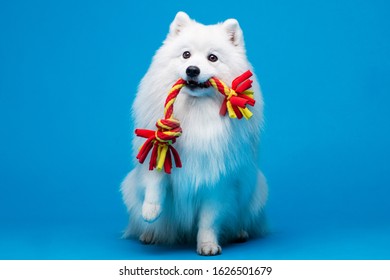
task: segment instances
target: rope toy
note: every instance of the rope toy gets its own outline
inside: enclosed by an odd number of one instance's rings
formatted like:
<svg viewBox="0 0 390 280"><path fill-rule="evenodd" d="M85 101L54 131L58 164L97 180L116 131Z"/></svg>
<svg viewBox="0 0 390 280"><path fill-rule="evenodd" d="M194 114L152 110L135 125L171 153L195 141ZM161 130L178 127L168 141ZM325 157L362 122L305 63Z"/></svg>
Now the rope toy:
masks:
<svg viewBox="0 0 390 280"><path fill-rule="evenodd" d="M164 118L157 121L156 124L157 130L138 129L134 130L136 135L147 139L140 149L137 158L142 165L152 149L149 165L149 171L155 168L160 172L163 168L166 173L171 174L172 164L172 157L177 168L183 167L180 158L176 149L172 146L176 140L182 133L179 121L173 117L173 109L174 103L180 91L186 84L186 80L179 79L172 87L166 99L164 107ZM252 112L246 107L247 105L254 106L255 102L253 95L253 91L250 89L253 81L249 79L253 74L249 70L244 73L233 80L231 89L223 82L214 76L208 80L207 85L213 87L225 97L220 110L220 115L225 116L227 112L229 117L241 119L243 117L248 120L253 116Z"/></svg>
<svg viewBox="0 0 390 280"><path fill-rule="evenodd" d="M254 106L255 102L253 98L253 91L250 89L253 81L249 79L252 75L252 74L249 70L244 73L233 80L231 89L224 83L218 79L213 77L209 80L210 84L222 94L225 95L225 99L222 105L220 110L220 114L224 116L228 112L230 118L236 118L240 119L244 116L248 121L253 115L250 111L246 106L247 105Z"/></svg>

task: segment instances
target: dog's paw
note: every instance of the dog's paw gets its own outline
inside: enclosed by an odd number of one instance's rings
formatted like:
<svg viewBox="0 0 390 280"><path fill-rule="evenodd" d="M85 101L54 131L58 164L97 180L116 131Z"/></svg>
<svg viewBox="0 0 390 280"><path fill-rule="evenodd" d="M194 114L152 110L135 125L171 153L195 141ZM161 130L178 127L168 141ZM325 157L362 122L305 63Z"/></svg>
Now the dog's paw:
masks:
<svg viewBox="0 0 390 280"><path fill-rule="evenodd" d="M139 241L143 244L148 245L153 243L153 234L149 232L144 232L144 234L143 232L139 238Z"/></svg>
<svg viewBox="0 0 390 280"><path fill-rule="evenodd" d="M241 243L245 242L249 239L249 235L247 231L243 230L241 230L238 234L235 240L234 241L234 242Z"/></svg>
<svg viewBox="0 0 390 280"><path fill-rule="evenodd" d="M142 208L142 216L144 220L150 223L153 222L160 216L161 212L161 205L156 203L152 203L144 202Z"/></svg>
<svg viewBox="0 0 390 280"><path fill-rule="evenodd" d="M212 256L221 254L222 250L220 246L217 243L213 242L203 242L197 245L197 252L199 255L208 256Z"/></svg>

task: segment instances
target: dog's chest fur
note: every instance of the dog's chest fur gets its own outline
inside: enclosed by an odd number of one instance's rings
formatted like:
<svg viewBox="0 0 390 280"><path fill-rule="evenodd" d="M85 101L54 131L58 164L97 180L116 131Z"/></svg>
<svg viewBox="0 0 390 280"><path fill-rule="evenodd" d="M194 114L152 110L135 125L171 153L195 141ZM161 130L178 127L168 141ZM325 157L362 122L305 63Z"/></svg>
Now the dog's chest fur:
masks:
<svg viewBox="0 0 390 280"><path fill-rule="evenodd" d="M175 105L175 117L180 120L183 133L174 145L180 154L183 164L183 168L179 170L175 170L171 180L184 181L188 184L192 184L196 188L203 185L211 185L216 183L237 167L238 161L233 159L238 152L238 148L243 142L242 136L237 129L238 128L228 116L221 116L219 112L222 100L219 96L197 98L186 95L182 95L177 101Z"/></svg>

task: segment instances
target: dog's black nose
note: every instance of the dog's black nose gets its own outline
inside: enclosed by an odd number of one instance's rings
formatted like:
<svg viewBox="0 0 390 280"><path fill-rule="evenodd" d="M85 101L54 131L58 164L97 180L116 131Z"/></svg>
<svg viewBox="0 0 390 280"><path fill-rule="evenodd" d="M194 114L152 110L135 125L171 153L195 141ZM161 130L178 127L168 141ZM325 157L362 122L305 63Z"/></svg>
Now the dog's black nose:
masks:
<svg viewBox="0 0 390 280"><path fill-rule="evenodd" d="M190 66L186 69L186 73L189 77L193 78L199 75L200 73L200 69L196 66Z"/></svg>

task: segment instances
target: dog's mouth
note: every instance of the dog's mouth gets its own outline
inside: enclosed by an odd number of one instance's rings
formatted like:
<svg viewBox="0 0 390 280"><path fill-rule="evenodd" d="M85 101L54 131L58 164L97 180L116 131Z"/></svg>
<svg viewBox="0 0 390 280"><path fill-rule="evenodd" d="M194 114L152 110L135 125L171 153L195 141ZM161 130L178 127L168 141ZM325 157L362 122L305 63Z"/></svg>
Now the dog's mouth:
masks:
<svg viewBox="0 0 390 280"><path fill-rule="evenodd" d="M198 89L202 89L210 87L210 82L208 81L201 83L198 82L194 80L187 80L186 82L186 86L190 88L192 90Z"/></svg>

